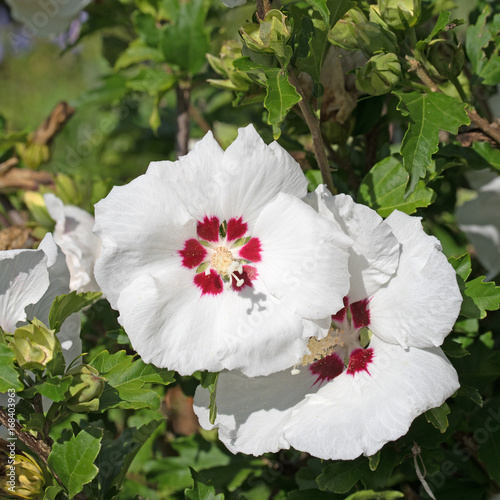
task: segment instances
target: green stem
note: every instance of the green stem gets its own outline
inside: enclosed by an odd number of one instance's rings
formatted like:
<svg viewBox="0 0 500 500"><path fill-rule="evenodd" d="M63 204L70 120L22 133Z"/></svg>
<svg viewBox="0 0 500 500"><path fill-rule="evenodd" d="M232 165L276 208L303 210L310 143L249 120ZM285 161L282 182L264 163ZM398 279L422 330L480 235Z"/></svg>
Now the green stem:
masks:
<svg viewBox="0 0 500 500"><path fill-rule="evenodd" d="M458 92L461 99L464 103L468 102L468 98L462 86L457 77L453 77L455 78L450 78L451 83L453 84Z"/></svg>

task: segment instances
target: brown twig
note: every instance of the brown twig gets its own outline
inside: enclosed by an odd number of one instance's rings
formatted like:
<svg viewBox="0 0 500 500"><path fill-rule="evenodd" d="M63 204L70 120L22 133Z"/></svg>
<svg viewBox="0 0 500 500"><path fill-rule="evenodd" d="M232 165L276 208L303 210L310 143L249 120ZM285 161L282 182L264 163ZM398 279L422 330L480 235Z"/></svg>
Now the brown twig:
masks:
<svg viewBox="0 0 500 500"><path fill-rule="evenodd" d="M49 115L33 134L32 141L34 143L43 145L51 143L54 138L64 125L71 117L75 111L70 105L63 101L60 101L54 108Z"/></svg>
<svg viewBox="0 0 500 500"><path fill-rule="evenodd" d="M257 0L257 15L258 19L263 20L268 12L271 10L270 0Z"/></svg>
<svg viewBox="0 0 500 500"><path fill-rule="evenodd" d="M326 154L325 147L321 132L319 119L312 112L307 101L296 76L292 70L289 75L290 83L294 86L301 97L301 99L298 104L304 119L311 133L315 153L319 168L321 172L323 181L332 194L335 194L336 192L331 175L328 160Z"/></svg>
<svg viewBox="0 0 500 500"><path fill-rule="evenodd" d="M187 84L181 84L176 87L177 101L177 122L176 145L176 153L178 158L187 154L188 152L188 144L190 133L190 117L189 113L190 107L190 101L191 87Z"/></svg>
<svg viewBox="0 0 500 500"><path fill-rule="evenodd" d="M189 109L190 116L196 123L205 134L210 131L211 131L211 127L210 125L204 118L197 108L191 105Z"/></svg>

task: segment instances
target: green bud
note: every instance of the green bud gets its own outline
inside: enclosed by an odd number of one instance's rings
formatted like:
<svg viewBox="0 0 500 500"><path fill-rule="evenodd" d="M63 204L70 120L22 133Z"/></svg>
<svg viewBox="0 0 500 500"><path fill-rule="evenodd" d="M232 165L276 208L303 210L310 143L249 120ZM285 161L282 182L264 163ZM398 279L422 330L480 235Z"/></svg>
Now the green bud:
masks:
<svg viewBox="0 0 500 500"><path fill-rule="evenodd" d="M356 69L356 87L361 91L373 95L381 95L390 92L399 81L402 75L401 69L401 65L396 54L390 53L388 54L378 54L369 59L363 67Z"/></svg>
<svg viewBox="0 0 500 500"><path fill-rule="evenodd" d="M244 23L240 30L241 35L247 47L252 50L257 52L275 55L282 64L288 62L293 52L291 47L287 45L292 33L292 28L286 16L280 10L272 9L266 14L265 18L258 23Z"/></svg>
<svg viewBox="0 0 500 500"><path fill-rule="evenodd" d="M217 87L238 91L247 91L252 81L245 72L237 70L234 66L234 61L242 56L242 49L241 44L236 41L231 40L224 43L218 58L208 53L207 58L212 68L219 74L227 78L224 80L208 80L211 84Z"/></svg>
<svg viewBox="0 0 500 500"><path fill-rule="evenodd" d="M461 73L465 60L464 50L462 45L451 40L438 39L431 41L426 50L428 60L436 70L437 75L433 74L432 76L438 76L445 79L450 79L455 78Z"/></svg>
<svg viewBox="0 0 500 500"><path fill-rule="evenodd" d="M396 30L404 30L417 24L421 14L421 0L378 0L378 10L383 20L392 28Z"/></svg>
<svg viewBox="0 0 500 500"><path fill-rule="evenodd" d="M17 151L23 162L28 168L32 169L36 169L43 163L47 162L50 158L50 149L47 144L30 143L26 144L17 144Z"/></svg>
<svg viewBox="0 0 500 500"><path fill-rule="evenodd" d="M397 38L395 34L377 23L369 22L354 25L354 31L358 45L365 56L370 57L376 53L381 52L397 52Z"/></svg>
<svg viewBox="0 0 500 500"><path fill-rule="evenodd" d="M334 26L328 35L328 39L332 44L348 50L358 50L359 48L357 39L355 35L354 28L356 25L366 23L368 20L362 10L356 7L349 10Z"/></svg>
<svg viewBox="0 0 500 500"><path fill-rule="evenodd" d="M43 472L35 460L27 454L19 454L11 443L7 444L5 441L1 440L0 445L0 493L3 494L8 498L23 499L28 500L37 498L43 491L44 482Z"/></svg>
<svg viewBox="0 0 500 500"><path fill-rule="evenodd" d="M73 377L72 383L66 394L66 405L71 411L78 412L82 412L97 411L99 407L99 399L104 390L105 384L105 380L93 366L83 364L76 367L68 371L67 374Z"/></svg>
<svg viewBox="0 0 500 500"><path fill-rule="evenodd" d="M61 350L60 344L53 330L49 330L44 324L35 319L33 323L19 328L14 332L12 345L11 346L16 358L18 365L23 368L31 370L44 370L49 362L53 360L57 352Z"/></svg>

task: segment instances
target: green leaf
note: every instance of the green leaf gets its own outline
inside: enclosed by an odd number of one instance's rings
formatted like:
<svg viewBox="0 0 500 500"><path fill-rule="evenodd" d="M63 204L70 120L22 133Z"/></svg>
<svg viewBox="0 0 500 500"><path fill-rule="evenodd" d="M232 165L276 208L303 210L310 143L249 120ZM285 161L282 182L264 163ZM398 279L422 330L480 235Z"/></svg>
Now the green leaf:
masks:
<svg viewBox="0 0 500 500"><path fill-rule="evenodd" d="M498 309L500 304L500 288L493 282L484 282L484 275L466 283L464 301L461 310L461 314L470 318L475 318L482 319L486 317L487 311L494 311Z"/></svg>
<svg viewBox="0 0 500 500"><path fill-rule="evenodd" d="M115 70L123 69L135 64L146 61L159 62L163 61L163 55L158 49L148 46L140 39L136 39L128 46L126 50L122 52L116 61L114 67Z"/></svg>
<svg viewBox="0 0 500 500"><path fill-rule="evenodd" d="M307 3L313 7L321 16L326 24L331 28L335 25L338 20L355 4L350 0L307 0Z"/></svg>
<svg viewBox="0 0 500 500"><path fill-rule="evenodd" d="M57 332L60 330L61 326L64 322L71 314L75 313L97 301L102 296L102 292L84 292L79 294L75 291L68 294L56 297L51 307L49 314L49 327Z"/></svg>
<svg viewBox="0 0 500 500"><path fill-rule="evenodd" d="M500 420L499 407L499 398L497 397L489 400L482 410L482 427L475 429L474 436L479 445L478 456L479 460L486 466L486 471L491 480L500 481L500 439L499 424Z"/></svg>
<svg viewBox="0 0 500 500"><path fill-rule="evenodd" d="M309 192L311 192L315 190L319 185L323 183L322 175L320 170L307 170L305 173L306 177L308 180L308 186L307 188Z"/></svg>
<svg viewBox="0 0 500 500"><path fill-rule="evenodd" d="M120 488L131 463L145 442L161 424L163 420L153 420L139 428L133 427L126 428L117 439L112 440L108 439L103 441L101 451L95 462L99 470L98 480L100 492L105 493L112 489L113 487Z"/></svg>
<svg viewBox="0 0 500 500"><path fill-rule="evenodd" d="M55 402L59 402L64 400L66 393L70 386L72 381L72 376L68 376L60 378L58 377L53 377L49 374L43 382L35 386L37 392L50 399Z"/></svg>
<svg viewBox="0 0 500 500"><path fill-rule="evenodd" d="M484 406L483 405L483 399L478 389L472 386L462 384L459 389L457 393L458 396L462 396L472 400L476 404L480 407Z"/></svg>
<svg viewBox="0 0 500 500"><path fill-rule="evenodd" d="M280 132L280 126L291 108L301 100L300 96L293 85L289 82L287 72L279 68L265 68L266 82L266 96L264 101L264 105L269 112L268 119L268 123L273 126L273 134L275 139L279 138Z"/></svg>
<svg viewBox="0 0 500 500"><path fill-rule="evenodd" d="M214 486L209 485L203 483L198 473L194 469L190 468L192 476L194 482L193 487L185 490L185 498L189 500L224 500L224 494L216 494Z"/></svg>
<svg viewBox="0 0 500 500"><path fill-rule="evenodd" d="M433 92L423 94L416 92L407 93L393 92L401 100L397 107L404 116L409 116L410 122L402 142L401 151L404 166L410 177L405 196L409 196L416 188L420 179L426 176L427 171L432 164L431 159L432 155L438 151L439 137L439 130L445 130L454 134L458 134L458 128L462 125L471 123L465 110L466 105L454 98L444 94Z"/></svg>
<svg viewBox="0 0 500 500"><path fill-rule="evenodd" d="M394 468L403 460L403 456L399 455L390 445L388 445L376 454L379 455L379 463L377 464L376 473L366 475L361 479L366 489L379 489L385 487L389 482L393 474ZM370 459L370 469L374 465Z"/></svg>
<svg viewBox="0 0 500 500"><path fill-rule="evenodd" d="M359 491L348 496L345 500L395 500L399 498L404 498L404 493L397 491L383 491L366 490L362 491Z"/></svg>
<svg viewBox="0 0 500 500"><path fill-rule="evenodd" d="M157 47L160 41L162 33L158 27L155 18L151 14L135 11L133 14L132 18L134 25L136 31L145 44L148 46L155 48Z"/></svg>
<svg viewBox="0 0 500 500"><path fill-rule="evenodd" d="M441 11L434 27L430 34L423 40L418 41L416 46L417 50L422 51L436 35L444 31L448 31L451 29L461 25L465 23L465 20L453 19L450 23L450 19L451 13L448 11Z"/></svg>
<svg viewBox="0 0 500 500"><path fill-rule="evenodd" d="M103 430L95 428L89 426L79 432L77 436L73 436L67 441L58 441L54 443L50 454L48 458L48 464L61 481L66 489L70 498L72 498L78 493L82 491L84 485L90 482L97 475L98 470L94 463L100 449Z"/></svg>
<svg viewBox="0 0 500 500"><path fill-rule="evenodd" d="M205 21L208 10L208 5L202 0L192 0L194 1L182 3L178 15L176 22L165 26L163 35L160 44L166 62L173 64L184 70L191 75L197 73L206 62L206 54L210 48L209 40L207 32L205 28Z"/></svg>
<svg viewBox="0 0 500 500"><path fill-rule="evenodd" d="M419 181L414 192L405 199L405 188L408 182L409 176L398 159L392 156L386 158L375 165L365 177L360 185L358 195L358 202L366 204L377 211L382 217L386 217L396 209L408 214L414 213L417 208L429 206L435 199L436 195L433 190L425 186L424 181Z"/></svg>
<svg viewBox="0 0 500 500"><path fill-rule="evenodd" d="M168 73L163 70L154 68L142 68L135 76L127 80L126 86L132 90L143 92L145 92L152 96L156 96L159 93L164 93L173 88L177 82L177 78L174 74Z"/></svg>
<svg viewBox="0 0 500 500"><path fill-rule="evenodd" d="M429 410L425 413L426 420L442 433L444 433L448 427L449 424L447 415L450 413L450 408L445 401L440 407Z"/></svg>
<svg viewBox="0 0 500 500"><path fill-rule="evenodd" d="M496 14L491 21L487 21L492 12L490 6L486 5L483 11L477 20L476 24L467 28L465 48L474 72L479 82L485 85L495 85L500 82L500 40L498 36L500 29L500 14Z"/></svg>
<svg viewBox="0 0 500 500"><path fill-rule="evenodd" d="M475 141L472 145L472 151L478 154L481 158L485 160L486 165L478 165L479 168L488 168L488 167L500 172L500 151L492 147L492 146L489 142L485 142ZM466 150L469 148L461 148Z"/></svg>
<svg viewBox="0 0 500 500"><path fill-rule="evenodd" d="M100 399L99 410L104 411L110 408L136 409L141 408L147 408L158 409L160 405L160 397L156 392L146 387L145 384L152 383L167 385L174 381L173 372L158 368L150 364L146 364L140 359L136 359L122 350L112 355L107 351L101 351L89 364L98 370L101 375L106 379L105 387Z"/></svg>
<svg viewBox="0 0 500 500"><path fill-rule="evenodd" d="M15 359L15 355L9 347L4 344L0 343L0 393L6 393L9 389L13 389L16 391L21 391L24 387L22 382L19 379L19 373L15 367L14 363Z"/></svg>
<svg viewBox="0 0 500 500"><path fill-rule="evenodd" d="M298 70L308 73L313 78L314 82L319 83L325 50L327 45L328 27L322 20L312 18L305 16L302 19L302 27L297 37L297 45L296 52L297 56L295 65Z"/></svg>
<svg viewBox="0 0 500 500"><path fill-rule="evenodd" d="M62 487L53 485L45 489L43 497L43 500L55 500L58 494L63 491Z"/></svg>
<svg viewBox="0 0 500 500"><path fill-rule="evenodd" d="M461 344L452 339L447 338L441 347L446 354L451 357L458 358L469 355L470 354L467 350L463 348Z"/></svg>
<svg viewBox="0 0 500 500"><path fill-rule="evenodd" d="M346 493L365 475L370 472L368 461L365 457L360 457L354 460L344 461L338 461L324 468L323 472L317 477L316 481L320 489L333 491L336 493Z"/></svg>

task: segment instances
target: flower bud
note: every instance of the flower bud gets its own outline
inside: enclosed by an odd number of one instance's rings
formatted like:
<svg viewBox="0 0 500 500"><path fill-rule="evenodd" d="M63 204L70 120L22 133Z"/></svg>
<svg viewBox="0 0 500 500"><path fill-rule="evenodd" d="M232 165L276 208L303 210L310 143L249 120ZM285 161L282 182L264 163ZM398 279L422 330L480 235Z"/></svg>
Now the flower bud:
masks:
<svg viewBox="0 0 500 500"><path fill-rule="evenodd" d="M54 358L57 351L61 351L61 347L59 341L55 335L54 331L49 329L39 321L34 320L33 323L19 328L14 332L13 339L11 346L16 358L18 365L23 368L31 370L44 370L49 362Z"/></svg>
<svg viewBox="0 0 500 500"><path fill-rule="evenodd" d="M237 59L242 57L242 49L241 44L234 40L230 40L225 42L222 46L219 58L207 53L208 61L213 69L219 74L227 78L226 80L208 80L213 85L222 88L238 91L247 91L252 81L246 73L235 68L233 63Z"/></svg>
<svg viewBox="0 0 500 500"><path fill-rule="evenodd" d="M257 52L275 54L278 59L286 58L288 54L291 58L292 49L286 45L292 34L292 28L286 16L280 10L272 9L266 14L265 18L258 23L246 23L241 27L240 32L244 41L248 48Z"/></svg>
<svg viewBox="0 0 500 500"><path fill-rule="evenodd" d="M378 54L369 59L367 63L362 67L356 70L356 87L361 91L373 95L381 95L390 92L399 81L402 75L401 70L401 65L396 54L391 53L387 54Z"/></svg>
<svg viewBox="0 0 500 500"><path fill-rule="evenodd" d="M377 23L369 22L354 25L354 31L358 45L365 56L370 57L376 53L381 52L397 52L397 38L395 34Z"/></svg>
<svg viewBox="0 0 500 500"><path fill-rule="evenodd" d="M378 10L383 20L392 28L396 30L404 30L415 25L419 20L421 13L421 0L378 0Z"/></svg>
<svg viewBox="0 0 500 500"><path fill-rule="evenodd" d="M87 365L80 365L66 372L73 377L72 383L66 394L66 405L71 411L78 412L84 412L97 411L99 407L99 399L104 390L105 384L105 380L94 367Z"/></svg>
<svg viewBox="0 0 500 500"><path fill-rule="evenodd" d="M464 50L462 45L451 40L438 39L432 41L427 48L427 57L429 61L435 69L440 77L446 79L456 78L461 72L464 64L465 58Z"/></svg>
<svg viewBox="0 0 500 500"><path fill-rule="evenodd" d="M33 169L37 169L42 163L47 162L50 158L50 150L48 144L31 143L26 144L18 144L17 150L23 162L28 168Z"/></svg>
<svg viewBox="0 0 500 500"><path fill-rule="evenodd" d="M362 10L356 7L349 10L335 25L329 33L328 36L329 42L346 50L357 50L359 49L357 37L355 35L354 27L358 24L366 23L368 20Z"/></svg>
<svg viewBox="0 0 500 500"><path fill-rule="evenodd" d="M0 494L5 494L6 498L25 499L35 499L42 493L44 484L43 472L35 460L27 454L21 453L17 453L14 445L1 440L0 447Z"/></svg>

